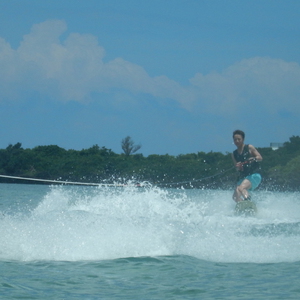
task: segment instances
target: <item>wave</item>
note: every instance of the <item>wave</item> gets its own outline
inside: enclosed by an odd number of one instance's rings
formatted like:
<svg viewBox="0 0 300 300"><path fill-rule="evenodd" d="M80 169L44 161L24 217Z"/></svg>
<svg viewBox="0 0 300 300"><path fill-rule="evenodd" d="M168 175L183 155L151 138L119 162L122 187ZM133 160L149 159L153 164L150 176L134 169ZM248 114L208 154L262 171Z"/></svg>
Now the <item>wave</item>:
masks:
<svg viewBox="0 0 300 300"><path fill-rule="evenodd" d="M154 257L170 255L186 255L213 262L250 262L254 263L291 262L300 260L299 246L300 240L299 193L280 193L261 191L253 195L258 207L258 215L254 217L234 217L234 203L231 199L231 191L205 190L164 189L149 185L138 187L129 185L124 187L77 187L53 186L42 196L31 187L32 197L38 195L37 201L12 209L3 209L0 224L2 237L0 243L0 259L25 261L40 260L70 261L114 259L128 257ZM23 191L27 188L23 185ZM18 197L15 193L13 197Z"/></svg>

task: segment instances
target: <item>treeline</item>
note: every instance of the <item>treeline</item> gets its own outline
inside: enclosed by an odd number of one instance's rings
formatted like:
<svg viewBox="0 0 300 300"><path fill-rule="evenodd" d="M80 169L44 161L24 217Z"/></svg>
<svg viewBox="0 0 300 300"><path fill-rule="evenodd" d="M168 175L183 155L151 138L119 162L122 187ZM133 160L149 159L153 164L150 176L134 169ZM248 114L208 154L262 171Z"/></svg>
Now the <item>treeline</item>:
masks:
<svg viewBox="0 0 300 300"><path fill-rule="evenodd" d="M146 157L141 154L117 154L108 148L95 145L90 148L81 150L66 150L56 145L38 146L31 149L23 149L21 143L9 146L5 149L0 149L0 175L51 180L94 183L123 183L131 180L135 182L149 181L150 183L165 187L206 188L232 188L237 175L233 166L230 153L211 152L207 153L201 152L175 156L167 155L150 155ZM300 136L292 136L282 147L276 150L269 148L258 148L264 159L262 163L262 174L263 178L262 189L290 190L299 190L300 174ZM16 179L0 178L1 182L24 182Z"/></svg>

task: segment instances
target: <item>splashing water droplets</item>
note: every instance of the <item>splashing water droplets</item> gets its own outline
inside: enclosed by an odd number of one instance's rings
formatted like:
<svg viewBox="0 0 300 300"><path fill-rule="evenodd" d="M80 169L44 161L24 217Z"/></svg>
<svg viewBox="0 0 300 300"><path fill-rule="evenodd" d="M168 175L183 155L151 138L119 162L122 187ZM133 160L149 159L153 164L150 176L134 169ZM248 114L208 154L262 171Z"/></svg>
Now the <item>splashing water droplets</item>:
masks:
<svg viewBox="0 0 300 300"><path fill-rule="evenodd" d="M4 214L0 220L2 239L0 243L0 259L26 260L97 260L130 257L170 255L189 255L202 259L215 261L252 262L292 261L299 259L300 229L296 225L300 218L296 214L299 204L298 195L269 193L257 193L256 198L259 211L257 218L235 217L233 213L234 207L230 191L164 189L146 184L139 186L129 184L122 187L103 186L99 187L78 187L54 186L33 205L34 200L28 204L32 205L30 210L19 207L9 214ZM276 227L276 223L287 223ZM287 246L290 254L286 255Z"/></svg>

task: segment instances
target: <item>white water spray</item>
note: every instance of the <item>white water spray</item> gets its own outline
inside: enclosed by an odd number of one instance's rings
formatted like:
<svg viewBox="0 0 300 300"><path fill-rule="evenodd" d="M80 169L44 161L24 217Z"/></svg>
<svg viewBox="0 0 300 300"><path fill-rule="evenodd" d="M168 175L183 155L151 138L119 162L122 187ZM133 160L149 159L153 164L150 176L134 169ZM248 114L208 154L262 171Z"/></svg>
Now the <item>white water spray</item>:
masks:
<svg viewBox="0 0 300 300"><path fill-rule="evenodd" d="M300 204L298 193L282 193L260 192L255 195L259 212L257 218L234 217L233 212L234 206L230 191L160 189L152 186L137 187L130 185L126 187L78 187L54 186L28 210L3 211L0 221L1 234L0 249L0 259L25 261L40 260L61 260L68 261L113 259L123 257L158 256L165 255L188 255L206 260L220 262L287 262L300 260L300 231L295 226L300 220L299 212ZM271 226L283 223L288 225L275 229Z"/></svg>

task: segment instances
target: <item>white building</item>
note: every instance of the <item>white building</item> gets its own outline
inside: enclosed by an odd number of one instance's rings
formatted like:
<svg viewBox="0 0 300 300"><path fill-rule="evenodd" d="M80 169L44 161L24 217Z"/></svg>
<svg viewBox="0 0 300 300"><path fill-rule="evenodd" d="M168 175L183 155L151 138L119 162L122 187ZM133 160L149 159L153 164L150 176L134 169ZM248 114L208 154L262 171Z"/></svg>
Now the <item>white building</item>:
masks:
<svg viewBox="0 0 300 300"><path fill-rule="evenodd" d="M271 146L272 150L277 150L278 148L283 147L284 144L282 143L270 143L270 148Z"/></svg>

